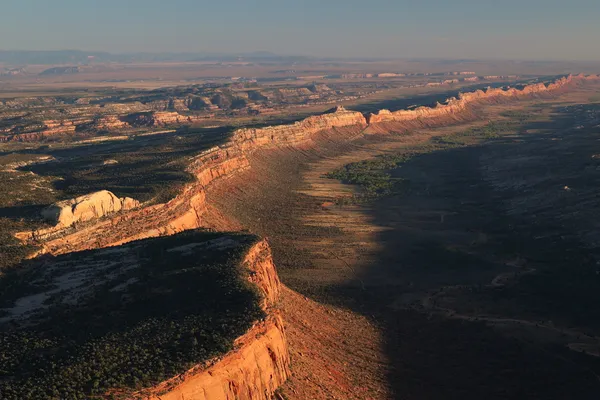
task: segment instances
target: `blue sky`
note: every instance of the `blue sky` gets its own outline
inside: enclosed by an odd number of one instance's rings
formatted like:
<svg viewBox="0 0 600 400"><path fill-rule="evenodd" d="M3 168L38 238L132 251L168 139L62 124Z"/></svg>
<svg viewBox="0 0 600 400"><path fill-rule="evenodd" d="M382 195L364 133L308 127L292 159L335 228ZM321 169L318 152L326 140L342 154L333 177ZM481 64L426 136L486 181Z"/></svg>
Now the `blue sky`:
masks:
<svg viewBox="0 0 600 400"><path fill-rule="evenodd" d="M230 52L271 51L276 53L324 56L495 58L600 60L600 0L376 0L220 0L216 1L192 0L2 0L0 7L0 49L68 49L101 50L116 52L135 51L153 51L192 52L209 51Z"/></svg>

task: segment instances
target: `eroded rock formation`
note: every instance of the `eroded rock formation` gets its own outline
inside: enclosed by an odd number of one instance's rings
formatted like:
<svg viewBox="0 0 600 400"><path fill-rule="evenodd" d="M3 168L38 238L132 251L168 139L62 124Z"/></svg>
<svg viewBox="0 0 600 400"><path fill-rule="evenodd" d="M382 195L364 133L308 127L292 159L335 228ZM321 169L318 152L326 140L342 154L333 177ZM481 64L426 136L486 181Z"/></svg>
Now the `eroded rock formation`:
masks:
<svg viewBox="0 0 600 400"><path fill-rule="evenodd" d="M195 117L182 115L177 112L158 111L156 112L145 112L132 114L122 119L132 126L137 127L158 127L177 124L193 122L194 119L199 119Z"/></svg>
<svg viewBox="0 0 600 400"><path fill-rule="evenodd" d="M258 150L286 146L301 147L309 144L322 132L332 132L343 141L349 141L364 134L372 134L394 130L400 132L410 128L439 125L473 118L472 107L480 104L529 98L558 92L573 84L598 77L578 75L561 78L550 84L538 83L519 88L478 90L474 92L460 94L458 99L451 99L434 107L422 107L394 112L383 110L367 116L338 107L324 114L310 117L290 125L283 125L260 128L245 128L236 130L225 145L212 148L196 156L190 163L188 171L196 177L196 182L187 186L182 193L168 203L155 205L131 211L126 214L103 220L72 233L59 235L43 232L18 234L19 238L27 240L33 237L44 240L41 252L60 253L118 245L134 240L172 234L185 230L206 226L203 215L207 209L205 190L214 180L223 178L249 167L248 156Z"/></svg>
<svg viewBox="0 0 600 400"><path fill-rule="evenodd" d="M45 243L43 251L58 254L79 250L117 245L142 238L172 234L183 230L206 226L204 215L207 210L205 191L217 179L222 179L250 167L248 155L258 150L286 146L301 147L314 140L324 131L332 132L347 141L359 136L367 129L382 124L397 123L404 127L412 123L445 121L449 118L456 119L468 112L471 106L481 103L498 101L502 99L521 99L559 91L571 84L596 77L568 76L548 85L541 83L517 89L491 89L464 94L432 108L423 107L395 112L384 110L368 116L339 107L326 114L310 117L294 124L253 129L240 129L234 132L228 143L201 153L193 159L188 169L196 178L196 182L187 186L176 198L167 203L140 208L109 218L105 218L80 230L57 237L50 235ZM268 311L268 318L256 325L236 342L236 349L208 365L199 366L150 390L139 393L140 397L148 399L268 399L290 374L286 340L280 316L271 308L279 296L280 286L267 243L263 241L253 247L248 253L244 262L250 271L249 279L256 284L264 295L263 308ZM93 211L83 206L79 215L93 215ZM64 207L73 210L73 203Z"/></svg>
<svg viewBox="0 0 600 400"><path fill-rule="evenodd" d="M110 191L104 190L75 198L55 203L49 206L42 211L42 217L60 227L69 227L75 223L88 221L100 218L122 210L129 210L137 207L141 204L130 197L119 198Z"/></svg>
<svg viewBox="0 0 600 400"><path fill-rule="evenodd" d="M276 389L286 381L290 374L290 364L288 348L283 321L279 312L274 306L279 299L281 287L268 243L264 240L251 247L243 260L243 265L249 272L249 280L258 287L263 297L262 306L268 316L264 321L259 322L244 335L236 340L233 350L220 359L214 360L206 365L198 365L181 375L162 383L156 387L139 393L139 398L155 400L175 400L186 399L209 400L227 400L231 399L248 400L266 400L271 399Z"/></svg>
<svg viewBox="0 0 600 400"><path fill-rule="evenodd" d="M368 115L367 119L370 124L392 121L399 122L450 117L450 118L455 119L460 116L471 107L478 104L502 101L508 99L519 99L556 93L571 84L584 80L598 78L594 76L589 77L581 75L573 76L569 75L546 85L545 83L538 83L527 85L521 88L490 88L467 93L460 93L458 98L451 98L443 104L439 103L434 107L419 107L415 109L392 112L388 110L381 110L377 113Z"/></svg>
<svg viewBox="0 0 600 400"><path fill-rule="evenodd" d="M259 323L235 342L236 349L230 352L217 362L208 368L200 367L192 369L186 373L162 384L148 393L140 393L139 398L151 400L179 400L183 399L206 400L227 400L231 399L248 400L267 400L271 399L277 388L285 382L289 375L289 361L287 343L283 327L283 321L280 314L269 316L264 322Z"/></svg>

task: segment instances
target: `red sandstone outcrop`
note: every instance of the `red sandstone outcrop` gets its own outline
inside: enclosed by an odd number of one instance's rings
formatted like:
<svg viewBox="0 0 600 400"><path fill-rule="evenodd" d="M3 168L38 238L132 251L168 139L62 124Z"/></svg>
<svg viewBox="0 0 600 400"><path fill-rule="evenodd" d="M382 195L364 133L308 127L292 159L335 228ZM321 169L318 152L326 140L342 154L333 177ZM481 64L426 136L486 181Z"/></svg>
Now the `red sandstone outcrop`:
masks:
<svg viewBox="0 0 600 400"><path fill-rule="evenodd" d="M381 110L377 113L368 115L367 119L370 124L392 121L399 122L449 117L455 119L474 105L488 102L502 101L506 99L517 99L550 94L558 92L569 85L579 81L593 78L579 75L577 76L569 76L561 78L550 84L538 83L527 85L522 88L490 88L467 93L460 93L458 98L452 98L448 100L443 104L438 103L435 107L419 107L415 109L392 112L388 110Z"/></svg>
<svg viewBox="0 0 600 400"><path fill-rule="evenodd" d="M169 125L183 124L192 122L199 118L192 116L185 116L176 112L168 112L165 111L161 112L145 112L132 114L121 119L133 126L140 127L163 127Z"/></svg>
<svg viewBox="0 0 600 400"><path fill-rule="evenodd" d="M243 150L250 148L267 146L273 144L282 145L286 144L291 145L307 140L313 134L320 131L330 129L351 126L357 126L366 127L367 124L365 118L361 113L346 110L344 107L339 106L322 115L308 117L291 125L270 126L263 128L245 128L236 130L231 140L231 146L238 146Z"/></svg>
<svg viewBox="0 0 600 400"><path fill-rule="evenodd" d="M209 367L198 367L190 370L184 374L166 382L151 390L139 393L136 398L151 400L179 400L183 399L206 400L228 400L232 399L247 400L270 400L278 387L282 385L290 375L288 349L283 327L283 322L280 314L275 314L255 326L247 333L235 342L235 349Z"/></svg>
<svg viewBox="0 0 600 400"><path fill-rule="evenodd" d="M64 121L46 120L41 130L33 132L19 133L9 136L5 136L2 141L15 141L26 142L43 140L55 136L70 135L74 134L76 130L76 126L74 121Z"/></svg>
<svg viewBox="0 0 600 400"><path fill-rule="evenodd" d="M139 392L134 397L139 399L156 400L178 400L183 399L206 400L227 400L231 399L248 400L266 400L271 399L276 389L286 381L290 374L290 364L288 348L283 321L279 312L274 307L280 296L281 286L272 257L271 251L267 242L263 240L251 247L243 260L243 266L249 272L248 279L257 286L263 297L262 307L268 315L265 320L257 323L247 333L236 340L233 350L222 357L205 364L196 366L185 373L160 384L153 388Z"/></svg>
<svg viewBox="0 0 600 400"><path fill-rule="evenodd" d="M64 121L46 120L45 122L44 120L45 128L42 133L45 136L50 136L67 134L71 134L75 132L76 127L73 121Z"/></svg>
<svg viewBox="0 0 600 400"><path fill-rule="evenodd" d="M103 130L110 131L122 129L130 127L130 125L125 122L115 115L111 115L107 116L101 117L94 121L93 127L98 130Z"/></svg>

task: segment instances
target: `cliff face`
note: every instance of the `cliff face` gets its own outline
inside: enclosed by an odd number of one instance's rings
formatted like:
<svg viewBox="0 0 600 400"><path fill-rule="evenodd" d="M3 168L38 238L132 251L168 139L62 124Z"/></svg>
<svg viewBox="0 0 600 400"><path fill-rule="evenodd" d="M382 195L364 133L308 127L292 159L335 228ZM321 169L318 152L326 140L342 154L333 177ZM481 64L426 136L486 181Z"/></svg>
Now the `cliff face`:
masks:
<svg viewBox="0 0 600 400"><path fill-rule="evenodd" d="M236 349L208 368L201 368L193 369L178 377L164 383L146 393L140 393L137 398L152 400L179 400L183 399L198 400L228 400L232 399L247 400L267 400L271 399L276 389L284 383L289 376L289 361L287 343L283 327L281 316L277 314L271 316L251 329L248 333L238 339L235 344Z"/></svg>
<svg viewBox="0 0 600 400"><path fill-rule="evenodd" d="M171 234L203 226L203 215L206 211L205 190L215 179L222 179L249 167L248 155L260 149L276 148L282 146L302 146L309 143L323 131L335 132L341 140L351 140L353 136L363 133L386 132L389 125L396 129L419 125L432 125L472 118L471 110L474 105L511 100L522 99L559 92L574 84L598 77L577 75L564 77L548 85L540 83L519 88L478 90L470 93L461 93L457 99L453 98L432 108L427 107L393 112L382 110L365 118L361 113L349 111L339 107L322 115L312 116L293 124L267 127L236 130L227 144L207 150L195 157L191 162L187 170L196 177L196 182L187 186L183 192L170 202L131 211L125 215L99 221L78 231L61 236L36 234L37 238L45 239L42 252L61 253L122 244L137 239ZM31 233L18 236L23 239L31 238Z"/></svg>
<svg viewBox="0 0 600 400"><path fill-rule="evenodd" d="M340 128L350 126L366 127L367 122L364 116L359 112L349 111L339 106L324 115L312 116L291 125L270 126L265 128L251 129L247 128L236 130L231 140L231 146L235 146L243 150L258 147L263 147L271 145L295 145L307 140L314 134L320 131L336 128Z"/></svg>
<svg viewBox="0 0 600 400"><path fill-rule="evenodd" d="M182 115L177 112L159 111L154 111L150 112L144 112L131 114L121 119L134 127L161 127L169 125L188 123L198 119L197 117L187 116Z"/></svg>
<svg viewBox="0 0 600 400"><path fill-rule="evenodd" d="M162 383L156 387L138 393L136 398L158 400L202 399L209 400L227 400L231 399L250 400L270 400L276 389L286 381L290 373L290 363L283 321L278 311L273 308L280 296L281 286L273 261L269 245L263 240L251 247L243 260L243 266L248 272L248 279L258 287L263 297L262 306L269 316L251 328L247 333L236 340L233 350L220 359L211 361L205 365L198 365L181 375Z"/></svg>
<svg viewBox="0 0 600 400"><path fill-rule="evenodd" d="M370 124L393 121L401 122L428 119L429 120L439 118L450 118L455 119L459 117L473 106L479 104L502 101L509 99L514 100L536 96L541 96L559 92L563 89L574 83L584 80L598 78L595 76L588 77L580 75L574 76L570 75L547 85L543 83L532 84L519 88L490 88L467 93L460 93L458 98L452 98L448 100L443 104L438 103L435 107L420 107L410 110L402 110L394 112L387 110L382 110L377 113L368 115L367 119Z"/></svg>

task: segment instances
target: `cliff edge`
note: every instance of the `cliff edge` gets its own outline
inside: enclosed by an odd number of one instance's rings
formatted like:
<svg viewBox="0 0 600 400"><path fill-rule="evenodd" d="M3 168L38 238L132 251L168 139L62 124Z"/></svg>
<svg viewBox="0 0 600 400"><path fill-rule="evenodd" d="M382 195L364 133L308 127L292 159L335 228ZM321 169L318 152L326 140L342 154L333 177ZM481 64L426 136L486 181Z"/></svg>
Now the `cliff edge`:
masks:
<svg viewBox="0 0 600 400"><path fill-rule="evenodd" d="M253 235L237 233L220 233L192 230L178 235L137 241L122 246L36 259L0 276L0 287L7 290L0 290L0 329L3 333L0 349L4 359L0 391L5 400L28 398L197 399L224 400L229 399L268 400L289 376L289 355L283 323L277 306L281 288L268 242Z"/></svg>
<svg viewBox="0 0 600 400"><path fill-rule="evenodd" d="M303 148L315 143L327 132L341 142L348 142L362 135L394 131L398 132L424 126L435 126L477 118L472 111L474 107L483 104L533 98L556 94L580 83L598 78L598 76L571 75L558 78L549 83L535 83L519 87L490 89L461 94L433 107L420 107L415 109L392 112L385 110L365 116L359 112L349 111L342 107L335 108L323 114L309 117L293 124L253 128L236 129L226 144L203 151L192 159L187 169L197 180L189 185L174 199L167 203L144 207L110 218L103 218L76 231L66 233L28 232L21 233L16 236L25 241L34 238L42 241L42 253L62 254L73 251L119 245L129 241L151 237L169 235L186 230L206 226L203 216L207 209L205 197L206 187L217 179L225 178L250 167L248 157L256 151L286 147Z"/></svg>

